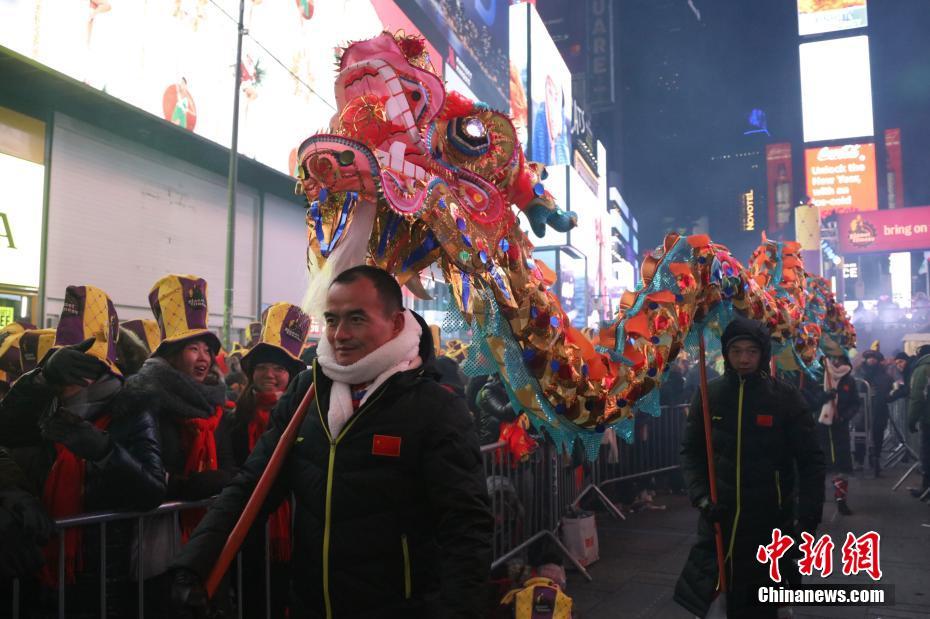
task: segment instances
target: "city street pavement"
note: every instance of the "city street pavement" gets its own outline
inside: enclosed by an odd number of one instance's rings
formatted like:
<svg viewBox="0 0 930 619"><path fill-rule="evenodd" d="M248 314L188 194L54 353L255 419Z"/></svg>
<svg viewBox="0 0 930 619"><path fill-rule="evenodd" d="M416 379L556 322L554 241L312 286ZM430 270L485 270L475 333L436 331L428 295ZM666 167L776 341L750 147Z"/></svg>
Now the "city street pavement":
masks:
<svg viewBox="0 0 930 619"><path fill-rule="evenodd" d="M693 616L672 601L674 586L695 537L697 513L683 496L658 495L655 504L668 506L665 511L644 511L627 515L627 521L619 521L603 511L597 515L601 559L589 568L594 582L587 583L577 572L569 571L568 593L574 600L578 619L641 618L686 619ZM919 481L915 472L896 493L889 489L907 468L901 465L883 473L881 478L863 477L861 473L850 480L850 505L855 514L845 517L837 514L832 500L824 504L824 521L817 534L831 533L834 541L834 574L825 580L817 576L808 582L872 583L868 575L842 576L840 550L848 530L858 535L874 529L881 534L880 561L883 574L882 583L894 585L895 602L894 606L852 607L796 607L793 612L796 618L839 617L904 619L930 617L930 507L912 498L904 488ZM827 496L832 498L832 487Z"/></svg>

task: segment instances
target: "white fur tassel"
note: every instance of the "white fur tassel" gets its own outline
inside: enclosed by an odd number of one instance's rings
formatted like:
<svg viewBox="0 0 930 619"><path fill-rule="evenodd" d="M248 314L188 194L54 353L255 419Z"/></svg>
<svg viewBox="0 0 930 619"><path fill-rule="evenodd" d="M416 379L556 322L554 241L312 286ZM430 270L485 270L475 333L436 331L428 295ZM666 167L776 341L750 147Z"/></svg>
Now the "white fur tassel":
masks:
<svg viewBox="0 0 930 619"><path fill-rule="evenodd" d="M344 237L340 239L336 247L322 265L318 264L318 257L312 252L308 252L308 272L309 278L302 304L304 311L318 320L322 320L324 310L327 289L334 278L349 268L366 263L369 241L376 213L376 205L366 201L359 201L356 205L351 224L346 228Z"/></svg>

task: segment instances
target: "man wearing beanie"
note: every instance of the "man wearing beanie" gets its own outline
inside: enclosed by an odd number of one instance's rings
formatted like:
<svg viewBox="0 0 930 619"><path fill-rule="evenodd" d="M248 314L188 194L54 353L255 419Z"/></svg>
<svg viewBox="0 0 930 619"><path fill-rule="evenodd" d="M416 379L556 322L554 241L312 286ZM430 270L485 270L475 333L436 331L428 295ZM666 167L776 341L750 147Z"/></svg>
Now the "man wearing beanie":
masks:
<svg viewBox="0 0 930 619"><path fill-rule="evenodd" d="M755 605L758 586L771 585L767 565L756 560L757 548L771 543L775 527L800 542L800 532L814 533L821 519L825 473L824 456L818 443L813 418L796 388L768 374L771 352L770 335L761 323L738 316L726 328L721 339L725 362L725 374L707 384L718 495L717 503L711 502L701 393L692 400L683 440L680 463L692 504L700 510L698 537L676 586L675 601L702 618L720 605L728 617L778 617L777 607ZM727 590L711 608L717 592L718 572L713 524L720 523L723 535ZM782 560L780 569L791 578L790 561Z"/></svg>

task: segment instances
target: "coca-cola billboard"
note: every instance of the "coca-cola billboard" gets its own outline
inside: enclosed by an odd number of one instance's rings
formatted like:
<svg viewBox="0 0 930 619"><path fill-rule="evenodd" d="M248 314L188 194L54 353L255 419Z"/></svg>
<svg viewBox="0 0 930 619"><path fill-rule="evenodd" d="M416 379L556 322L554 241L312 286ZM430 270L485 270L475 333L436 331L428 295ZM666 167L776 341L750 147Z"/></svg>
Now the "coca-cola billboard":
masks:
<svg viewBox="0 0 930 619"><path fill-rule="evenodd" d="M810 148L805 151L805 165L807 180L807 193L813 204L819 208L822 218L835 212L840 213L877 210L877 192L875 146L871 143Z"/></svg>

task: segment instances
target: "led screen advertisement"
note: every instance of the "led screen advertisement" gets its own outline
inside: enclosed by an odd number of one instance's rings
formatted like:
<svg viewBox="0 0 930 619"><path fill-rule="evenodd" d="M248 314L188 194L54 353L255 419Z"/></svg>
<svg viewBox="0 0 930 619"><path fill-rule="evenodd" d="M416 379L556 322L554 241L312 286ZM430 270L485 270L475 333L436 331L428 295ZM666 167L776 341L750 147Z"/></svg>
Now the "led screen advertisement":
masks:
<svg viewBox="0 0 930 619"><path fill-rule="evenodd" d="M868 25L866 0L797 0L799 36L811 35L864 27Z"/></svg>
<svg viewBox="0 0 930 619"><path fill-rule="evenodd" d="M509 2L502 0L397 0L397 4L412 20L429 41L443 52L445 61L468 86L478 99L497 109L506 109L509 96Z"/></svg>
<svg viewBox="0 0 930 619"><path fill-rule="evenodd" d="M530 67L531 71L530 94L532 121L531 120L530 159L548 165L571 164L571 150L572 82L571 75L556 46L535 9L530 6Z"/></svg>
<svg viewBox="0 0 930 619"><path fill-rule="evenodd" d="M6 0L0 3L0 44L192 132L229 147L231 133L235 72L237 1L143 0L100 2L42 2L38 0ZM240 151L281 172L292 172L291 152L305 137L326 126L335 109L333 91L335 50L349 41L375 36L383 27L371 0L328 0L324 3L295 0L287 2L246 2L245 23L248 34L243 41L243 61L241 66Z"/></svg>
<svg viewBox="0 0 930 619"><path fill-rule="evenodd" d="M821 217L825 217L835 212L840 213L859 211L873 211L877 209L877 194L875 148L875 144L850 144L834 147L808 148L805 152L805 167L807 175L807 193L814 205L818 207Z"/></svg>
<svg viewBox="0 0 930 619"><path fill-rule="evenodd" d="M571 161L571 137L572 97L571 74L535 8L529 4L525 3L511 6L511 60L518 91L511 95L511 107L518 124L530 129L524 132L528 137L527 154L530 159L548 165L569 165ZM523 88L522 106L519 87Z"/></svg>
<svg viewBox="0 0 930 619"><path fill-rule="evenodd" d="M870 74L869 41L866 35L801 44L799 48L801 77L803 130L805 142L812 142L871 136L874 132L873 125L872 94Z"/></svg>
<svg viewBox="0 0 930 619"><path fill-rule="evenodd" d="M878 252L896 252L912 250L925 250L930 248L930 206L925 206L863 213L846 213L838 217L838 236L840 253L845 255Z"/></svg>

